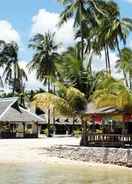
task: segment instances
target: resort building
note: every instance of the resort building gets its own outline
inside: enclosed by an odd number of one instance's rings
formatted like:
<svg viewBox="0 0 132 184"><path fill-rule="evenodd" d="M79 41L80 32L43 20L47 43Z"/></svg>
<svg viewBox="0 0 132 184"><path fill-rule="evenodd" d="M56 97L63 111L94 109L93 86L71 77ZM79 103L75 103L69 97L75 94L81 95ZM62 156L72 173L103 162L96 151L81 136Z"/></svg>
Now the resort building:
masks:
<svg viewBox="0 0 132 184"><path fill-rule="evenodd" d="M81 130L81 121L77 116L76 118L68 117L61 116L53 117L51 113L50 116L50 121L51 131L53 134L60 135L60 134L62 135L69 134L67 135L73 134L73 130ZM45 110L43 111L37 108L35 111L36 114L44 120L44 123L40 125L41 129L41 133L43 134L44 130L47 129L48 125L48 117L47 113L48 114L47 110Z"/></svg>
<svg viewBox="0 0 132 184"><path fill-rule="evenodd" d="M93 103L89 103L87 106L85 113L85 122L87 122L87 135L88 145L91 146L110 146L119 147L132 146L132 115L128 112L124 110L118 109L114 107L97 108L95 104Z"/></svg>
<svg viewBox="0 0 132 184"><path fill-rule="evenodd" d="M1 98L0 101L0 137L3 138L37 138L39 134L40 125L44 123L44 120L40 117L26 109L20 106L18 102L18 98L14 98Z"/></svg>

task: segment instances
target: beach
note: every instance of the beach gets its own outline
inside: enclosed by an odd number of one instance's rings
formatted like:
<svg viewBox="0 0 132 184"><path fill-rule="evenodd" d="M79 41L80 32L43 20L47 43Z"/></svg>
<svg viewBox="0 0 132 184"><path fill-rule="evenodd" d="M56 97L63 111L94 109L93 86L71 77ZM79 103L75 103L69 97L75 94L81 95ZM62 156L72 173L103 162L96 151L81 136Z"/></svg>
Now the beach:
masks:
<svg viewBox="0 0 132 184"><path fill-rule="evenodd" d="M29 139L0 139L0 163L6 164L7 163L13 164L18 163L41 163L56 164L54 163L60 164L64 164L95 167L110 167L116 168L120 167L125 168L125 167L112 164L106 163L106 164L99 162L85 160L81 159L85 157L85 155L79 154L82 155L76 159L76 153L80 153L81 150L85 154L86 154L86 149L89 149L84 147L79 148L79 143L80 139L79 138L71 137L56 137L52 138L49 138ZM75 150L74 157L72 156L74 151L72 150Z"/></svg>
<svg viewBox="0 0 132 184"><path fill-rule="evenodd" d="M50 148L51 146L62 145L68 145L66 144L73 145L79 145L79 139L70 137L66 137L62 138L58 137L60 138L48 138L30 139L0 139L0 163L20 162L40 162L51 161L51 159L50 157L49 159L47 154L45 154L45 150ZM57 160L54 158L52 158L52 160Z"/></svg>

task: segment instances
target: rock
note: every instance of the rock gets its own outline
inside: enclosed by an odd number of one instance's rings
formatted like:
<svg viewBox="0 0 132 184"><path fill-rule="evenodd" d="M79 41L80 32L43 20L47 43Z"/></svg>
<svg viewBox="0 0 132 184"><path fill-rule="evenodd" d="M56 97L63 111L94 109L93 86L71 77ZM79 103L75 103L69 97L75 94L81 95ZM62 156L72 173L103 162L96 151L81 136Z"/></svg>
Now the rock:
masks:
<svg viewBox="0 0 132 184"><path fill-rule="evenodd" d="M47 149L47 154L51 156L55 156L60 158L64 158L66 159L82 161L89 162L95 162L109 164L121 165L122 166L132 167L132 149L113 148L95 147L86 147L62 146L52 146L51 148Z"/></svg>

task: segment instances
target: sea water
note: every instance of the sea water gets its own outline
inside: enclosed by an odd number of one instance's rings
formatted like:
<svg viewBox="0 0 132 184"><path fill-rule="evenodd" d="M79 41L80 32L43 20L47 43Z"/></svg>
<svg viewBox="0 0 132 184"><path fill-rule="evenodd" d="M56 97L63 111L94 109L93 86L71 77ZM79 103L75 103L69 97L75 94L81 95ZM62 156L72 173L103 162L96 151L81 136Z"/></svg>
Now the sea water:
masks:
<svg viewBox="0 0 132 184"><path fill-rule="evenodd" d="M64 164L50 163L50 164L38 162L39 163L26 164L28 163L22 164L0 164L0 184L132 184L132 171L131 169L123 168L109 167L105 166L105 167L93 165L91 166L86 166L85 164L80 166L79 164L74 165L70 164Z"/></svg>

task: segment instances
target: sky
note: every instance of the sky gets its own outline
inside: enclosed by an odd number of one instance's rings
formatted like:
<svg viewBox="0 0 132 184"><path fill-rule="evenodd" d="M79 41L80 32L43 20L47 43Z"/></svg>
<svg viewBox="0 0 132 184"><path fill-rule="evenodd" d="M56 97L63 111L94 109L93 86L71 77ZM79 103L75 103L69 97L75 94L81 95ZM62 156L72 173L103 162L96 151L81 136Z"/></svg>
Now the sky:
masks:
<svg viewBox="0 0 132 184"><path fill-rule="evenodd" d="M72 26L73 24L73 20L71 19L68 23L63 25L61 29L58 29L57 25L59 18L59 14L63 8L58 2L57 4L57 0L1 0L0 11L0 39L2 39L6 41L16 41L19 45L20 49L19 50L19 60L20 60L22 64L21 65L25 68L26 64L30 61L32 57L32 53L28 46L29 41L32 36L37 33L44 33L48 31L57 31L56 38L55 37L57 43L63 42L63 46L61 50L65 49L66 47L74 44L74 40L73 36L74 34ZM118 4L120 8L121 12L121 16L126 17L131 17L132 19L132 0L115 0ZM35 73L31 72L29 76L29 80L26 85L28 89L35 88L43 87L41 83L35 79ZM131 34L128 40L128 45L132 47L132 36ZM116 57L112 52L111 55L112 59L113 57L113 62L116 58ZM97 68L98 64L95 64L95 68Z"/></svg>

